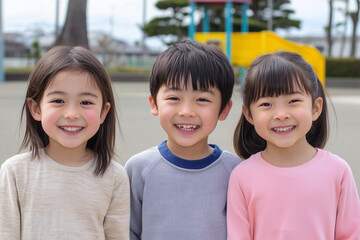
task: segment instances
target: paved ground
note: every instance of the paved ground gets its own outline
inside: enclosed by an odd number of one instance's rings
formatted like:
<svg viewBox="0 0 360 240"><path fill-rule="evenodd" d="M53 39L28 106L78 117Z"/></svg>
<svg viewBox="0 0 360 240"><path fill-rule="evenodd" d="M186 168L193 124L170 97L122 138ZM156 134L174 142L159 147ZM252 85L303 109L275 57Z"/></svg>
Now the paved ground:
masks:
<svg viewBox="0 0 360 240"><path fill-rule="evenodd" d="M165 135L162 130L156 118L150 114L148 99L148 87L147 83L121 83L115 82L114 89L118 104L118 109L121 132L117 138L117 145L118 161L124 164L129 157L134 154L147 148L158 144L165 139ZM344 158L351 166L359 190L360 188L360 126L359 122L360 116L360 88L350 88L328 87L327 90L332 100L333 110L330 105L330 115L331 133L326 149ZM23 129L20 124L20 113L26 89L26 82L6 82L0 84L0 164L8 158L17 153L22 137ZM240 116L241 102L239 90L237 86L233 99L233 108L227 120L219 123L217 128L211 136L209 141L216 143L222 148L233 152L232 141L232 136L234 128ZM335 117L334 110L337 112Z"/></svg>

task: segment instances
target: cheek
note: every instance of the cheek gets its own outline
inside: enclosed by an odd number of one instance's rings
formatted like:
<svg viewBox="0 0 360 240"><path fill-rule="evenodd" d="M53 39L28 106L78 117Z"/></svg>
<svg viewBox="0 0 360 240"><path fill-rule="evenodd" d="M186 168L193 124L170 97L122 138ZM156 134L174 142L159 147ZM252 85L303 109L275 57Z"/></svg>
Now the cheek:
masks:
<svg viewBox="0 0 360 240"><path fill-rule="evenodd" d="M217 125L219 117L218 113L219 111L220 110L216 108L215 110L215 108L209 111L204 111L201 113L202 117L202 121L206 123L208 123L206 124L212 127L215 127Z"/></svg>
<svg viewBox="0 0 360 240"><path fill-rule="evenodd" d="M100 120L101 122L100 115L100 111L94 111L90 110L92 111L85 111L84 113L84 117L85 117L88 124L91 125L100 125Z"/></svg>
<svg viewBox="0 0 360 240"><path fill-rule="evenodd" d="M55 109L43 109L42 113L43 113L41 117L41 121L43 125L51 125L56 124L57 120L59 119L60 113Z"/></svg>
<svg viewBox="0 0 360 240"><path fill-rule="evenodd" d="M47 135L52 136L53 133L56 133L57 129L57 122L60 116L59 112L54 109L42 109L42 113L45 113L41 115L41 124L43 129Z"/></svg>

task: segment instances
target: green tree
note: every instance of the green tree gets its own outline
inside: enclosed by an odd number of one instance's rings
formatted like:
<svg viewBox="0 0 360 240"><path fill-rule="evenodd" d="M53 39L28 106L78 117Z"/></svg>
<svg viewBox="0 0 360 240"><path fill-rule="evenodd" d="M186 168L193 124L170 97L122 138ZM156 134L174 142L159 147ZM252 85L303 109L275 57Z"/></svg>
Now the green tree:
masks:
<svg viewBox="0 0 360 240"><path fill-rule="evenodd" d="M300 29L300 20L292 19L291 20L291 16L294 12L294 10L287 8L291 2L290 0L273 0L273 6L272 15L273 23L272 30L281 29L288 29L294 27ZM248 8L253 12L253 16L251 16L251 21L257 26L261 27L261 30L267 30L267 23L270 17L270 12L268 6L268 0L253 0ZM250 30L251 32L251 25L249 24Z"/></svg>
<svg viewBox="0 0 360 240"><path fill-rule="evenodd" d="M332 55L332 48L333 38L332 34L333 22L333 10L334 12L333 6L334 0L329 0L329 14L328 25L325 27L327 40L328 46L328 56L331 57Z"/></svg>
<svg viewBox="0 0 360 240"><path fill-rule="evenodd" d="M300 20L291 19L291 15L295 12L287 7L291 0L273 0L273 14L272 18L273 22L272 30L281 29L288 29L293 27L300 28ZM253 15L248 19L249 29L250 32L256 32L260 31L267 30L267 24L270 16L268 6L268 0L253 0L249 7ZM209 9L210 27L211 31L217 32L221 32L225 31L224 6L210 6ZM241 27L243 19L242 12L242 4L234 4L233 25L233 31L237 32L241 31ZM201 24L198 24L198 31L201 31Z"/></svg>
<svg viewBox="0 0 360 240"><path fill-rule="evenodd" d="M352 20L353 26L352 30L351 45L351 50L350 55L353 57L355 57L356 50L357 44L356 46L357 31L357 27L359 19L360 7L360 0L355 0L356 6L356 10L352 12L349 13Z"/></svg>
<svg viewBox="0 0 360 240"><path fill-rule="evenodd" d="M338 11L344 16L344 20L337 23L336 26L337 27L342 27L341 39L340 56L341 57L345 56L344 55L345 46L346 40L346 35L348 23L349 17L349 0L338 0L338 1L343 3L343 8L339 8Z"/></svg>
<svg viewBox="0 0 360 240"><path fill-rule="evenodd" d="M31 46L31 50L27 55L27 57L31 59L35 59L36 62L40 59L41 55L41 51L39 42L40 41L36 40L32 42Z"/></svg>
<svg viewBox="0 0 360 240"><path fill-rule="evenodd" d="M68 3L67 14L64 26L62 29L61 33L56 40L55 45L60 45L58 44L74 46L79 45L89 48L87 32L87 16L86 12L87 4L87 0L69 0Z"/></svg>
<svg viewBox="0 0 360 240"><path fill-rule="evenodd" d="M152 19L142 27L142 29L148 37L159 37L165 45L169 45L182 40L188 35L188 25L183 22L189 23L189 2L186 0L160 0L156 3L156 7L161 10L170 10L170 15L160 17L156 17ZM290 0L273 0L273 29L288 29L292 27L300 28L300 20L295 20L290 18L294 11L286 7L290 2ZM269 16L268 12L267 0L253 0L249 7L254 14L249 19L249 31L252 32L267 30L267 23ZM208 7L208 12L211 32L225 32L224 5L212 5ZM233 27L234 32L238 32L241 31L242 18L242 4L234 4ZM201 31L202 27L202 19L197 26L197 31ZM197 4L198 11L202 11L202 4Z"/></svg>
<svg viewBox="0 0 360 240"><path fill-rule="evenodd" d="M155 17L142 27L142 29L148 37L152 37L157 36L164 44L169 45L182 40L187 36L188 26L184 22L184 21L188 15L188 10L189 2L186 0L160 0L156 3L156 7L161 10L170 10L170 16L160 17Z"/></svg>

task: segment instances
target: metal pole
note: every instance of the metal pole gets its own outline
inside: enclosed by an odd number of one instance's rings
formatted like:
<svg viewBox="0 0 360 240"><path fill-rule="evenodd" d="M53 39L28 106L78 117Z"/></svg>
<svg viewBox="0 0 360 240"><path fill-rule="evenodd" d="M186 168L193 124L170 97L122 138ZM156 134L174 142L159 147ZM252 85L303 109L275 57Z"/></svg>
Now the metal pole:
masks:
<svg viewBox="0 0 360 240"><path fill-rule="evenodd" d="M145 43L146 35L145 31L143 30L142 34L141 47L142 54L141 55L141 62L142 60L141 67L143 67L144 68L146 64L145 65L146 59L146 47ZM143 20L142 26L144 27L146 23L146 6L147 8L146 0L143 0Z"/></svg>
<svg viewBox="0 0 360 240"><path fill-rule="evenodd" d="M4 82L5 81L4 76L3 59L4 61L4 45L3 30L2 25L3 21L2 12L2 0L0 0L0 82Z"/></svg>
<svg viewBox="0 0 360 240"><path fill-rule="evenodd" d="M143 0L143 25L142 23L143 27L144 27L146 23L146 0ZM145 41L146 35L144 31L143 30L142 39L142 43L141 41L142 49L143 51L145 48Z"/></svg>
<svg viewBox="0 0 360 240"><path fill-rule="evenodd" d="M231 64L232 64L231 47L232 40L231 42L231 40L233 28L232 30L232 6L233 6L232 2L226 2L226 17L225 21L226 37L226 54Z"/></svg>
<svg viewBox="0 0 360 240"><path fill-rule="evenodd" d="M190 2L191 12L191 22L189 26L189 38L192 40L194 40L195 34L195 27L194 18L194 14L196 7L196 3L194 2Z"/></svg>
<svg viewBox="0 0 360 240"><path fill-rule="evenodd" d="M247 13L248 7L249 5L245 3L242 6L242 19L241 32L244 33L248 33L249 29L248 24L249 26L248 21ZM240 66L239 69L239 84L241 87L244 81L245 75L245 68L244 66Z"/></svg>
<svg viewBox="0 0 360 240"><path fill-rule="evenodd" d="M203 27L203 32L208 33L209 31L209 21L208 10L208 6L204 6L204 12Z"/></svg>
<svg viewBox="0 0 360 240"><path fill-rule="evenodd" d="M244 3L242 6L242 19L241 32L243 33L247 33L249 28L248 25L249 25L248 22L247 12L248 8L248 4Z"/></svg>
<svg viewBox="0 0 360 240"><path fill-rule="evenodd" d="M56 11L55 15L56 13L55 26L55 37L57 38L59 34L59 0L56 0Z"/></svg>
<svg viewBox="0 0 360 240"><path fill-rule="evenodd" d="M273 0L268 0L269 16L268 25L267 27L269 31L272 31L273 27Z"/></svg>

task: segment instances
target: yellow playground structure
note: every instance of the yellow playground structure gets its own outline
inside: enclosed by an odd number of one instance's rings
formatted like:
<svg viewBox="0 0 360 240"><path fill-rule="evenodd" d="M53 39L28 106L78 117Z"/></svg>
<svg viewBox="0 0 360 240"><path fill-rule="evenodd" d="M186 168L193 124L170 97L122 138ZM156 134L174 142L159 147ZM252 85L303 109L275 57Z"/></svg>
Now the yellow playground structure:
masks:
<svg viewBox="0 0 360 240"><path fill-rule="evenodd" d="M248 67L257 56L278 51L289 51L298 53L308 62L312 65L316 73L323 85L325 85L325 59L317 49L311 46L299 44L295 43L278 36L273 31L253 32L248 33L248 22L247 11L251 0L188 0L191 8L191 22L189 26L189 38L207 44L214 44L221 48L226 54L229 60L232 64L241 68L242 69ZM215 5L225 5L225 32L210 32L209 21L208 6ZM242 19L241 32L233 32L232 25L232 12L233 4L242 4ZM195 32L194 14L197 7L203 9L202 32Z"/></svg>
<svg viewBox="0 0 360 240"><path fill-rule="evenodd" d="M277 51L289 51L298 53L308 62L312 65L320 80L324 85L325 77L325 59L317 49L311 46L298 44L287 40L278 36L274 33L270 31L265 31L261 32L241 33L232 33L232 42L231 47L232 51L232 64L243 67L248 67L257 56L268 53L273 53ZM213 44L219 46L225 53L225 33L195 33L195 40L207 44Z"/></svg>

